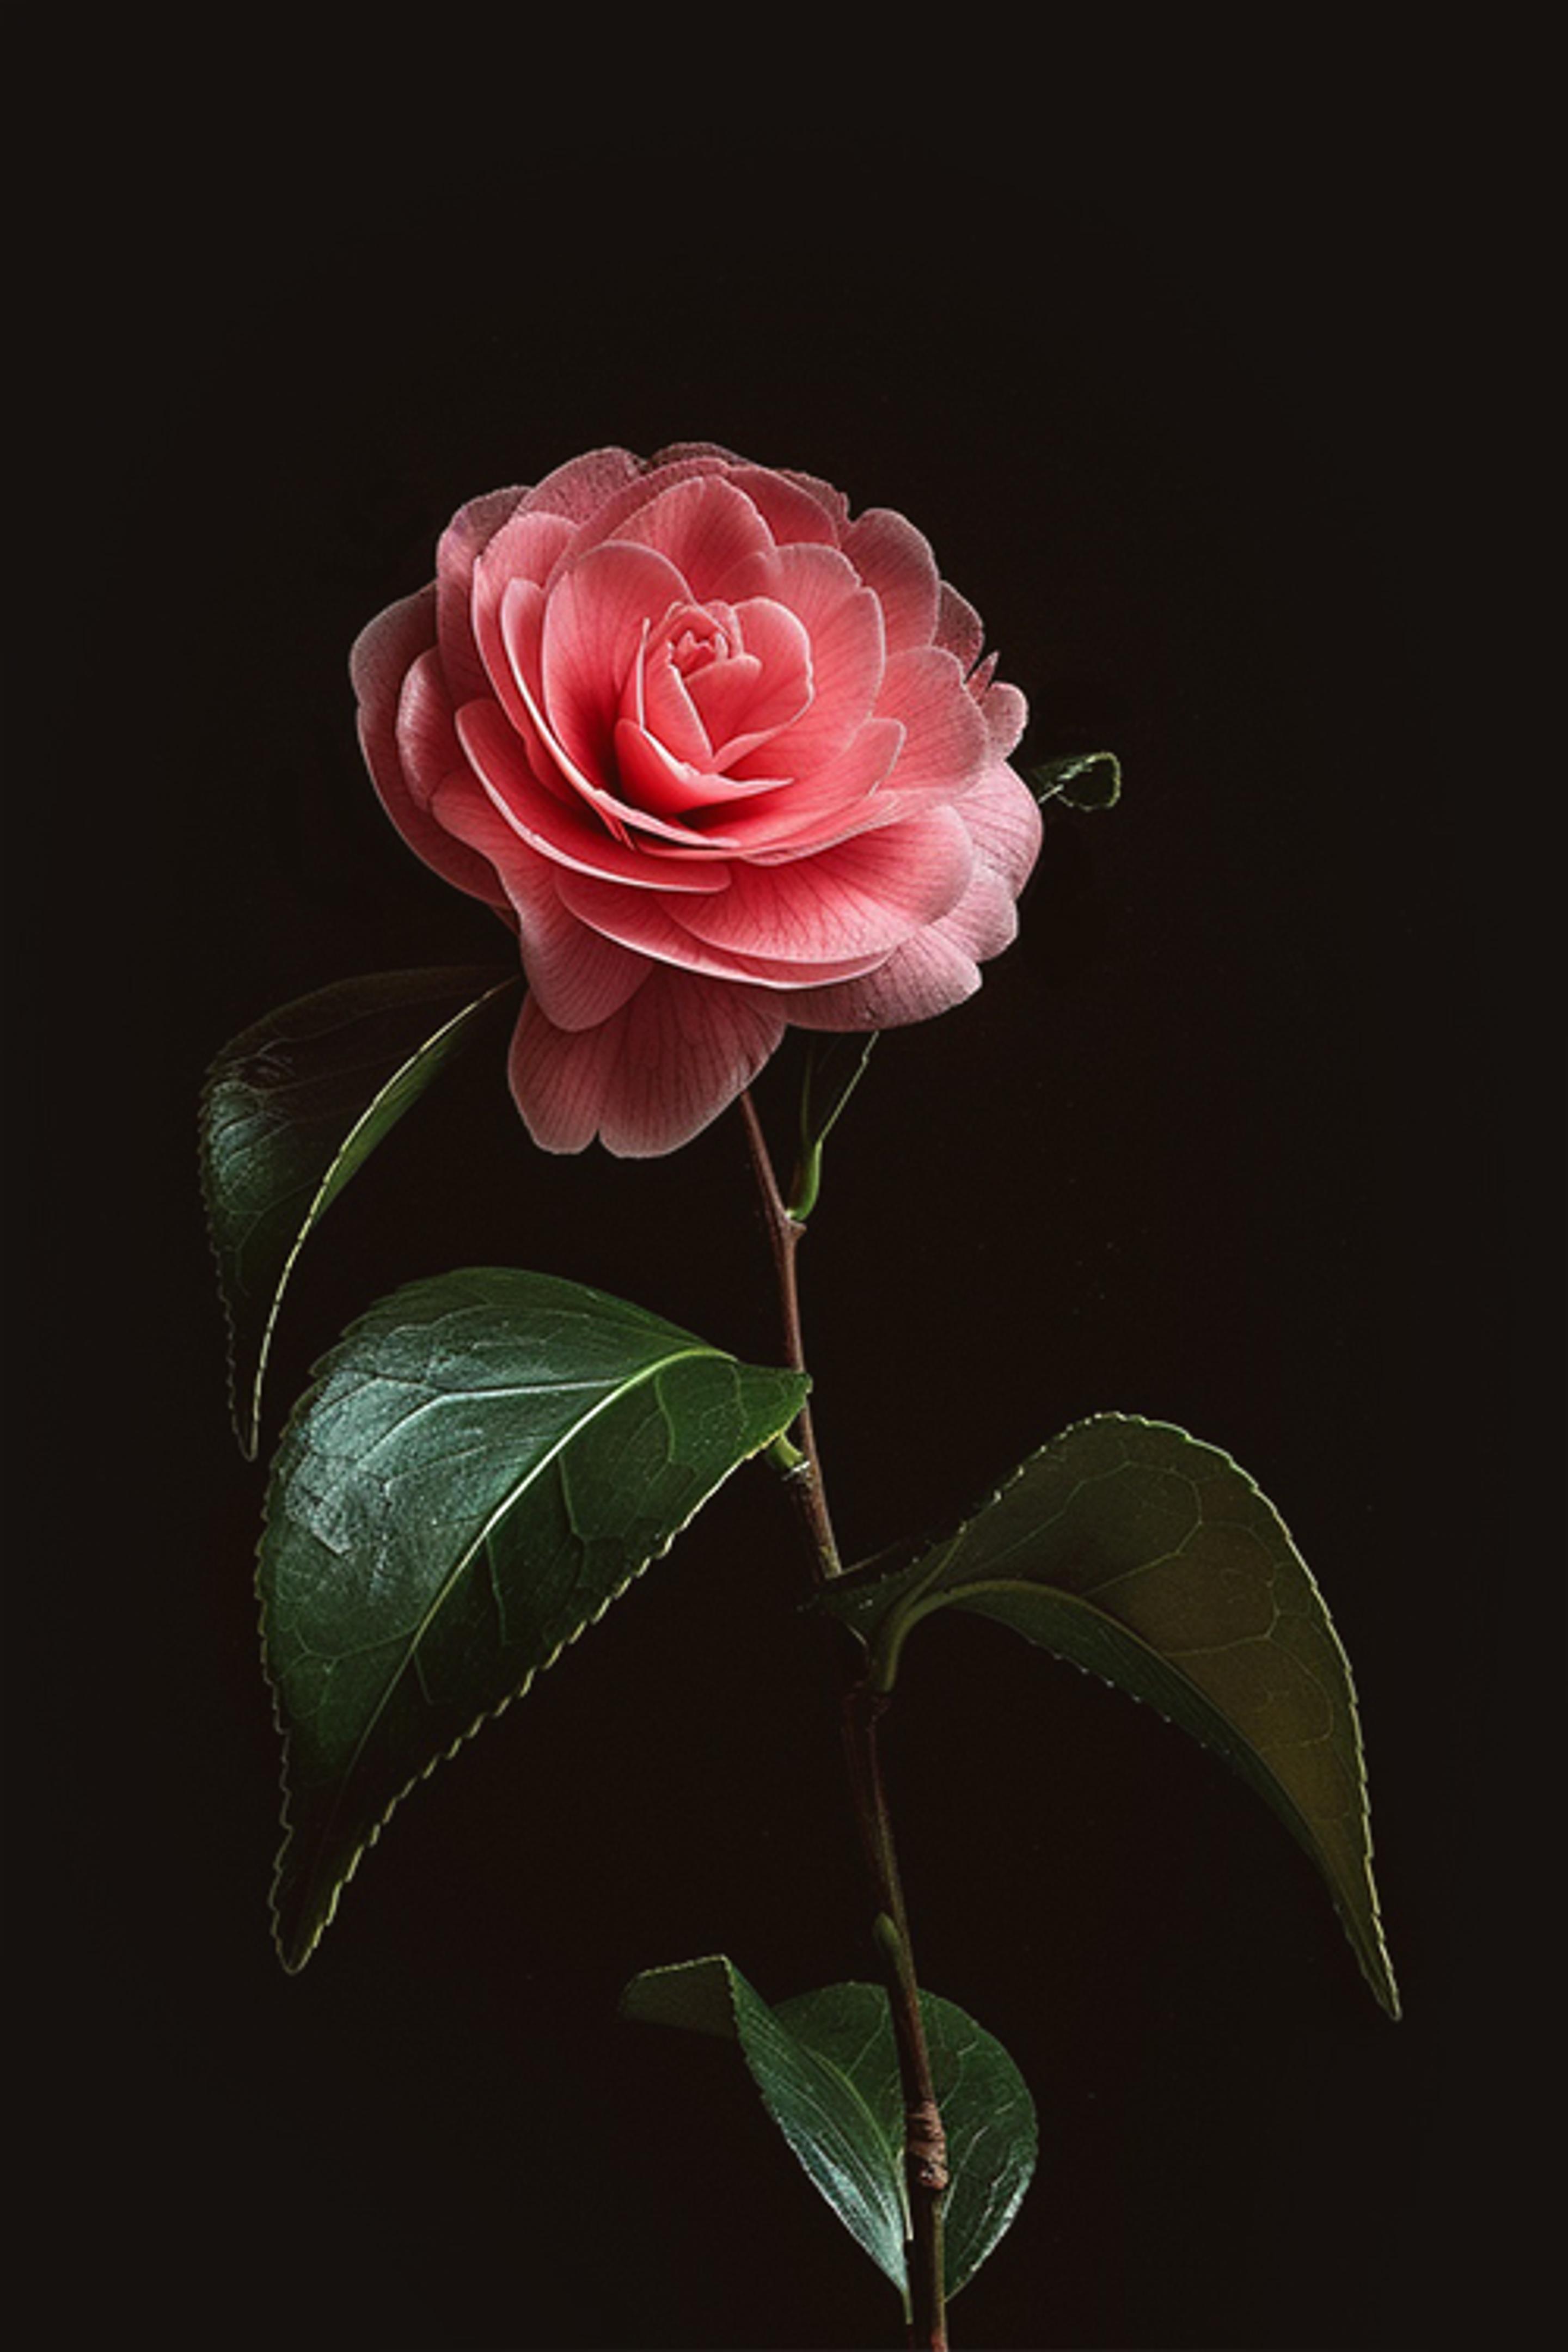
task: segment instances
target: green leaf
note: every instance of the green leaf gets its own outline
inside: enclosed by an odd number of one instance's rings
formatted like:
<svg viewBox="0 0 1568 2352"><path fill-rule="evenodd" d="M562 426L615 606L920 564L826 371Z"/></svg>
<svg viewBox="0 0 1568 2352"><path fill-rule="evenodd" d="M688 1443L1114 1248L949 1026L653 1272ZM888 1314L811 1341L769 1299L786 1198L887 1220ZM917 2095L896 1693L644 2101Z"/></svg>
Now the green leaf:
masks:
<svg viewBox="0 0 1568 2352"><path fill-rule="evenodd" d="M1059 757L1027 770L1027 782L1040 803L1058 797L1067 805L1081 811L1100 811L1115 806L1121 795L1121 779L1120 763L1116 755L1106 751Z"/></svg>
<svg viewBox="0 0 1568 2352"><path fill-rule="evenodd" d="M822 1146L864 1073L879 1032L865 1034L809 1033L802 1086L798 1157L788 1205L791 1217L803 1223L815 1207L819 1191Z"/></svg>
<svg viewBox="0 0 1568 2352"><path fill-rule="evenodd" d="M903 2102L887 1994L876 1985L838 1984L768 2007L728 1958L716 1956L639 1974L622 1997L623 2016L736 2039L767 2108L805 2171L850 2232L902 2294L907 2291ZM945 2127L952 2184L944 2206L944 2280L950 2297L971 2278L1010 2225L1035 2168L1038 2132L1028 2087L1001 2044L952 2003L924 1992L921 1996L934 2088Z"/></svg>
<svg viewBox="0 0 1568 2352"><path fill-rule="evenodd" d="M993 1618L1151 1705L1224 1757L1279 1815L1322 1873L1372 1991L1394 2017L1399 2003L1378 1915L1361 1735L1350 1666L1319 1590L1274 1508L1227 1455L1169 1425L1110 1413L1078 1423L1042 1449L964 1527L889 1574L872 1568L830 1587L818 1602L850 1624L869 1645L873 1678L889 1689L904 1639L921 1617L951 1605Z"/></svg>
<svg viewBox="0 0 1568 2352"><path fill-rule="evenodd" d="M325 1360L286 1430L271 1475L258 1571L267 1662L286 1739L285 1828L273 1898L279 1950L288 1968L301 1967L331 1916L341 1886L409 1786L519 1693L616 1599L742 1462L768 1444L797 1414L808 1382L796 1372L752 1368L637 1307L567 1281L511 1269L469 1269L411 1285L375 1305Z"/></svg>
<svg viewBox="0 0 1568 2352"><path fill-rule="evenodd" d="M274 1012L227 1045L211 1064L200 1107L200 1165L209 1227L229 1329L231 1406L237 1434L248 1459L258 1445L263 1381L281 1298L300 1248L326 1210L381 1140L470 1036L483 1010L515 984L518 976L465 968L428 970L370 976L339 983Z"/></svg>

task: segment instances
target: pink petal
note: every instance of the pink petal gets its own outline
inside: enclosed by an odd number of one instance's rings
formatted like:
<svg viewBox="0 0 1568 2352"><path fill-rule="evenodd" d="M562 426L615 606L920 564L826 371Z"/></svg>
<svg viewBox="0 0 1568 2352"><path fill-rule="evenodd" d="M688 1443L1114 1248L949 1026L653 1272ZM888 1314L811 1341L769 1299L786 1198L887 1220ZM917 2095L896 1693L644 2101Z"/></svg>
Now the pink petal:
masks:
<svg viewBox="0 0 1568 2352"><path fill-rule="evenodd" d="M522 842L494 809L470 774L450 776L437 795L438 814L447 829L483 856L498 874L517 919L520 949L527 978L547 1016L560 1028L576 1030L595 1025L619 1009L637 989L647 971L647 960L584 925L562 902L556 885L562 869Z"/></svg>
<svg viewBox="0 0 1568 2352"><path fill-rule="evenodd" d="M544 510L580 524L596 513L613 494L640 478L646 470L641 460L620 447L606 447L587 453L560 467L525 494L524 504L529 511Z"/></svg>
<svg viewBox="0 0 1568 2352"><path fill-rule="evenodd" d="M885 947L829 960L814 957L801 961L712 945L694 935L679 918L684 900L672 907L647 891L628 891L616 884L563 871L558 885L561 901L582 922L626 949L666 965L721 979L790 989L852 976L872 969L887 951Z"/></svg>
<svg viewBox="0 0 1568 2352"><path fill-rule="evenodd" d="M845 599L863 592L854 567L836 548L811 543L759 550L743 559L721 583L716 593L736 606L752 597L764 596L781 604L795 614L812 638Z"/></svg>
<svg viewBox="0 0 1568 2352"><path fill-rule="evenodd" d="M970 883L975 855L968 834L955 812L940 807L925 816L855 835L816 854L784 865L732 865L728 891L671 910L685 929L714 944L777 961L813 963L884 953L954 907Z"/></svg>
<svg viewBox="0 0 1568 2352"><path fill-rule="evenodd" d="M541 701L549 730L577 770L601 787L610 781L614 730L626 678L642 646L645 623L660 618L670 603L684 596L682 577L666 557L648 547L616 541L597 546L572 563L548 595L544 608L541 653Z"/></svg>
<svg viewBox="0 0 1568 2352"><path fill-rule="evenodd" d="M725 845L756 862L790 861L877 824L923 813L923 803L900 803L880 793L901 751L905 730L895 721L872 719L862 727L845 749L802 781L790 781L750 807L725 813Z"/></svg>
<svg viewBox="0 0 1568 2352"><path fill-rule="evenodd" d="M745 651L741 656L715 662L688 677L687 687L713 749L713 765L725 768L776 736L782 729L803 716L815 698L810 643L802 623L784 606L768 598L752 598L741 604L736 614Z"/></svg>
<svg viewBox="0 0 1568 2352"><path fill-rule="evenodd" d="M584 519L580 527L574 552L581 553L610 539L622 537L630 520L680 481L726 473L729 467L722 457L698 452L663 465L657 464L642 469L635 478L611 494L590 518Z"/></svg>
<svg viewBox="0 0 1568 2352"><path fill-rule="evenodd" d="M1028 716L1026 700L1021 690L1011 684L999 681L987 683L974 698L987 726L992 751L998 759L1005 760L1016 748L1025 730Z"/></svg>
<svg viewBox="0 0 1568 2352"><path fill-rule="evenodd" d="M451 838L427 810L431 769L440 759L440 713L430 706L437 685L433 664L421 667L422 657L432 649L437 594L433 584L385 610L359 635L350 654L351 680L359 702L359 737L374 787L390 819L416 854L449 883L495 906L505 902L495 875L482 860ZM398 744L399 714L406 684L418 670L418 683L412 688L408 730L421 761L419 793L412 787Z"/></svg>
<svg viewBox="0 0 1568 2352"><path fill-rule="evenodd" d="M655 835L654 818L672 819L672 825L658 824L656 836L690 845L695 838L710 848L728 851L735 845L727 803L788 789L788 780L766 776L738 781L711 768L675 758L652 734L631 720L622 719L616 730L616 759L623 808L636 808L631 823L641 833ZM710 814L722 807L725 812L721 831L706 824L696 836L683 821L700 811Z"/></svg>
<svg viewBox="0 0 1568 2352"><path fill-rule="evenodd" d="M844 535L842 546L862 578L877 593L883 608L889 655L931 644L937 625L940 581L932 551L922 534L902 516L889 509L869 509L856 520Z"/></svg>
<svg viewBox="0 0 1568 2352"><path fill-rule="evenodd" d="M1043 833L1042 814L1032 793L1012 769L998 762L988 769L956 810L973 838L980 863L1001 877L1015 898L1021 891L1037 858Z"/></svg>
<svg viewBox="0 0 1568 2352"><path fill-rule="evenodd" d="M1018 921L1016 896L1000 875L983 865L978 865L968 890L952 911L932 927L933 931L978 963L1002 952L1017 936Z"/></svg>
<svg viewBox="0 0 1568 2352"><path fill-rule="evenodd" d="M801 779L843 750L879 705L885 668L881 608L872 592L862 588L843 598L816 626L807 628L811 647L813 701L803 716L771 740L760 757Z"/></svg>
<svg viewBox="0 0 1568 2352"><path fill-rule="evenodd" d="M475 642L471 615L474 572L479 558L515 510L525 493L520 487L495 491L468 502L454 517L437 542L436 567L437 640L454 708L482 689L482 671Z"/></svg>
<svg viewBox="0 0 1568 2352"><path fill-rule="evenodd" d="M616 541L651 547L678 568L693 600L703 601L716 593L720 580L746 556L773 544L766 526L752 501L722 476L708 474L675 483L616 526Z"/></svg>
<svg viewBox="0 0 1568 2352"><path fill-rule="evenodd" d="M522 509L500 528L474 566L468 617L489 687L509 709L509 670L502 650L502 613L509 597L527 591L538 602L542 583L563 550L571 546L576 536L574 526L558 515ZM477 685L467 693L454 694L457 708L482 689Z"/></svg>
<svg viewBox="0 0 1568 2352"><path fill-rule="evenodd" d="M637 720L675 760L706 770L712 765L712 744L683 677L664 656L662 644L651 656L644 655L637 677L641 688L642 709Z"/></svg>
<svg viewBox="0 0 1568 2352"><path fill-rule="evenodd" d="M657 1157L679 1149L719 1116L762 1068L781 1040L784 1024L773 1002L755 992L657 970L621 1011L598 1027L573 1035L553 1027L531 997L525 1003L514 1036L509 1068L514 1097L531 1135L542 1148L559 1152L581 1151L598 1134L610 1152L626 1157Z"/></svg>
<svg viewBox="0 0 1568 2352"><path fill-rule="evenodd" d="M556 799L535 777L521 742L497 704L478 700L457 713L457 734L468 762L490 801L519 838L562 866L650 889L700 893L723 890L728 868L717 854L682 856L675 849L664 855L620 841L606 831L585 802L569 803ZM692 837L668 829L676 841Z"/></svg>
<svg viewBox="0 0 1568 2352"><path fill-rule="evenodd" d="M944 581L940 583L938 616L933 642L942 649L952 652L967 676L984 650L984 626L974 608Z"/></svg>
<svg viewBox="0 0 1568 2352"><path fill-rule="evenodd" d="M931 792L943 798L954 798L971 786L988 756L989 736L979 709L965 690L956 657L933 647L921 647L889 656L877 706L879 715L896 718L905 725L908 738L893 780L898 790Z"/></svg>
<svg viewBox="0 0 1568 2352"><path fill-rule="evenodd" d="M747 496L765 521L773 541L781 546L810 542L837 543L837 531L831 491L826 499L820 494L827 486L809 484L806 479L752 466L738 464L727 478Z"/></svg>
<svg viewBox="0 0 1568 2352"><path fill-rule="evenodd" d="M815 1030L858 1032L910 1025L948 1011L978 990L982 978L973 959L937 928L931 928L901 945L871 974L831 986L805 991L782 1000L791 1024Z"/></svg>

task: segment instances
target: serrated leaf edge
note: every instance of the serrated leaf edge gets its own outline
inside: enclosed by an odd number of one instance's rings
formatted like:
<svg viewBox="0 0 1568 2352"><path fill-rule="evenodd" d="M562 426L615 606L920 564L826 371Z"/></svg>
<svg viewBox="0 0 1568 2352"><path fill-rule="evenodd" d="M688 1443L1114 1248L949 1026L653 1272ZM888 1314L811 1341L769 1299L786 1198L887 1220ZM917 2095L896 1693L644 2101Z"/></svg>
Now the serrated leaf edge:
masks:
<svg viewBox="0 0 1568 2352"><path fill-rule="evenodd" d="M499 1718L594 1625L597 1623L657 1560L665 1557L715 1493L746 1462L763 1452L779 1432L773 1431L748 1450L695 1501L689 1513L658 1549L648 1553L604 1600L599 1606L512 1690L492 1706L481 1709L470 1723L395 1791L335 1878L321 1913L303 1948L292 1957L284 1937L278 1900L289 1846L296 1831L289 1813L289 1759L293 1739L284 1718L279 1687L268 1664L265 1596L260 1588L261 1560L270 1524L271 1482L258 1543L255 1583L264 1671L271 1696L274 1727L282 1744L279 1821L283 1832L268 1894L273 1941L286 1972L297 1975L309 1961L335 1916L342 1894L401 1803L443 1763L454 1759L485 1725ZM702 1343L666 1358L618 1390L587 1419L593 1419L672 1363L696 1357L740 1364L730 1351ZM311 1369L310 1385L290 1412L279 1444L279 1454L312 1402L317 1386L360 1326L357 1322ZM446 1579L443 1592L465 1570L482 1544L520 1499L520 1487L492 1515ZM798 1398L780 1428L786 1428L800 1408ZM574 1424L572 1435L588 1423Z"/></svg>
<svg viewBox="0 0 1568 2352"><path fill-rule="evenodd" d="M251 1380L247 1412L241 1402L237 1323L217 1239L214 1183L208 1147L210 1108L228 1060L285 1013L353 983L340 981L272 1010L226 1042L208 1064L199 1095L197 1113L198 1177L207 1242L223 1316L226 1339L226 1368L230 1423L245 1460L255 1461L259 1452L263 1386L283 1298L300 1255L331 1202L326 1196L354 1139L386 1095L421 1058L433 1051L451 1030L471 1019L503 992L518 984L518 975L508 973L436 1029L403 1061L373 1097L340 1143L312 1198L276 1282ZM446 970L461 971L460 967L428 967L432 976Z"/></svg>
<svg viewBox="0 0 1568 2352"><path fill-rule="evenodd" d="M1109 1411L1082 1417L1033 1452L971 1508L958 1527L931 1540L930 1548L943 1554L928 1578L921 1580L889 1657L884 1649L882 1673L889 1673L913 1625L945 1606L963 1607L963 1601L952 1591L925 1601L925 1594L970 1527L1016 1484L1032 1465L1068 1437L1110 1422L1173 1435L1213 1453L1269 1511L1307 1582L1344 1674L1353 1754L1359 1778L1362 1864L1369 1906L1370 1940L1382 1973L1369 1965L1361 1922L1353 1918L1334 1883L1318 1861L1315 1842L1293 1832L1317 1869L1370 1990L1388 2015L1396 2021L1403 2012L1381 1916L1374 1870L1369 1780L1355 1682L1349 1657L1321 1589L1279 1507L1226 1450L1169 1422ZM1062 1598L1104 1619L1121 1636L1153 1657L1192 1692L1200 1712L1224 1716L1174 1661L1165 1659L1131 1629L1076 1595L1051 1586ZM1070 1658L1062 1660L1150 1711L1236 1771L1236 1767L1216 1742L1175 1721L1164 1709ZM928 1548L923 1540L913 1548L913 1557L883 1573L890 1578L905 1573ZM830 1607L846 1588L843 1581L813 1599ZM1305 1819L1282 1786L1279 1794L1293 1821ZM877 1637L860 1636L873 1654L873 1672L881 1642L880 1630ZM1277 1787L1277 1777L1258 1750L1251 1749ZM986 1580L997 1587L1023 1580ZM880 1579L869 1580L860 1589L870 1592Z"/></svg>

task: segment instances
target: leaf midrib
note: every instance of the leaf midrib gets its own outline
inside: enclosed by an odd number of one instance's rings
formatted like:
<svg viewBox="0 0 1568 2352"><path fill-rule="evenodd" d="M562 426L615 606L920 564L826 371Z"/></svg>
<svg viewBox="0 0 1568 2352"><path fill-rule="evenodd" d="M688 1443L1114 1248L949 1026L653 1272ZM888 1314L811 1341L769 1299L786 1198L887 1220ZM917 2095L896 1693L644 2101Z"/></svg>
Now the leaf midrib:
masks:
<svg viewBox="0 0 1568 2352"><path fill-rule="evenodd" d="M442 1581L416 1628L405 1640L403 1653L354 1748L349 1762L338 1777L332 1800L315 1839L307 1886L313 1889L321 1856L367 1748L393 1696L414 1661L426 1632L491 1532L569 1443L622 1398L680 1361L708 1359L724 1362L737 1360L721 1349L698 1345L671 1351L606 1391L598 1402L564 1430L484 1521ZM458 1401L465 1391L446 1391L429 1402ZM465 1392L493 1397L495 1391Z"/></svg>

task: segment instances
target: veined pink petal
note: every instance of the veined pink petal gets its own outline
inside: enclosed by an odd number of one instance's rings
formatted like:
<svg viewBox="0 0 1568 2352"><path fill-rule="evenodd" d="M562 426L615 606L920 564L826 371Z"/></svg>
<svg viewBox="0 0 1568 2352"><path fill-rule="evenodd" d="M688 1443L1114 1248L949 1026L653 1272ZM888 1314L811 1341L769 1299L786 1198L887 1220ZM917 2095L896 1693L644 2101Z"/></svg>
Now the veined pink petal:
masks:
<svg viewBox="0 0 1568 2352"><path fill-rule="evenodd" d="M907 740L894 781L898 790L928 792L942 799L955 798L970 788L989 756L989 734L978 707L965 690L958 662L952 654L926 646L889 656L877 706L879 715L897 718L907 727Z"/></svg>
<svg viewBox="0 0 1568 2352"><path fill-rule="evenodd" d="M582 875L562 872L558 884L561 900L571 912L598 933L660 963L724 980L744 982L773 989L790 989L852 976L873 969L889 951L885 947L836 958L797 960L717 946L700 939L684 926L677 910L651 893L628 891L616 885Z"/></svg>
<svg viewBox="0 0 1568 2352"><path fill-rule="evenodd" d="M584 925L562 902L555 884L563 869L523 842L493 807L472 775L467 772L447 778L437 795L436 811L446 828L481 855L498 877L516 918L521 955L530 984L552 1022L572 1031L594 1026L616 1011L636 991L647 972L647 960Z"/></svg>
<svg viewBox="0 0 1568 2352"><path fill-rule="evenodd" d="M663 639L657 647L645 648L637 675L642 707L637 719L674 759L705 771L712 765L712 745L685 680L666 656Z"/></svg>
<svg viewBox="0 0 1568 2352"><path fill-rule="evenodd" d="M623 448L610 446L589 452L556 468L525 494L524 503L530 512L542 509L564 517L574 523L584 523L600 510L607 499L625 486L640 478L647 471L642 461Z"/></svg>
<svg viewBox="0 0 1568 2352"><path fill-rule="evenodd" d="M902 516L887 509L868 509L852 523L843 536L843 551L880 600L884 613L889 656L911 647L931 645L938 622L940 581L933 553L925 537Z"/></svg>
<svg viewBox="0 0 1568 2352"><path fill-rule="evenodd" d="M990 681L976 694L970 688L986 723L992 751L997 759L1005 760L1017 745L1027 721L1027 702L1021 690L1008 682Z"/></svg>
<svg viewBox="0 0 1568 2352"><path fill-rule="evenodd" d="M673 484L616 527L617 541L652 547L675 565L693 599L701 602L716 593L721 580L745 556L773 544L767 526L749 498L721 474L705 474Z"/></svg>
<svg viewBox="0 0 1568 2352"><path fill-rule="evenodd" d="M744 651L739 657L717 661L688 677L687 687L713 749L713 765L725 768L762 746L805 712L815 698L810 640L801 622L784 605L765 597L748 599L735 610Z"/></svg>
<svg viewBox="0 0 1568 2352"><path fill-rule="evenodd" d="M977 991L982 978L973 958L943 933L940 925L924 929L900 946L870 974L834 985L802 992L781 999L792 1025L820 1031L858 1032L909 1025L946 1012Z"/></svg>
<svg viewBox="0 0 1568 2352"><path fill-rule="evenodd" d="M719 456L697 452L662 465L655 462L605 500L601 509L581 525L574 552L578 555L607 540L622 536L626 522L679 482L701 477L721 476L730 470L726 460Z"/></svg>
<svg viewBox="0 0 1568 2352"><path fill-rule="evenodd" d="M492 803L521 840L563 866L623 881L639 888L697 893L723 890L728 870L721 856L711 854L681 855L675 847L660 856L621 841L605 830L585 801L573 804L555 799L534 777L517 738L496 704L482 700L465 706L456 716L458 737L469 764ZM674 843L691 837L666 827Z"/></svg>
<svg viewBox="0 0 1568 2352"><path fill-rule="evenodd" d="M432 645L436 623L436 592L434 584L388 608L362 632L350 653L351 680L359 702L359 738L374 784L390 819L416 855L453 885L493 906L506 903L492 869L444 830L428 811L430 765L439 759L439 720L427 703L411 729L417 739L422 764L419 795L412 788L398 745L398 722L405 682ZM418 693L425 694L431 682L429 670L421 671Z"/></svg>
<svg viewBox="0 0 1568 2352"><path fill-rule="evenodd" d="M509 1067L515 1101L537 1144L558 1153L581 1150L598 1135L610 1152L626 1157L655 1157L679 1148L720 1115L764 1065L782 1038L784 1023L773 1000L760 992L657 969L624 1008L597 1028L573 1035L554 1028L531 997L525 1003L515 1033Z"/></svg>
<svg viewBox="0 0 1568 2352"><path fill-rule="evenodd" d="M967 677L984 651L984 625L973 607L944 581L940 583L937 623L933 641L938 647L952 653Z"/></svg>
<svg viewBox="0 0 1568 2352"><path fill-rule="evenodd" d="M683 576L664 554L648 546L613 540L599 545L568 565L545 600L541 646L541 718L578 772L592 784L605 789L613 783L613 737L626 677L642 646L646 622L660 618L671 603L685 597Z"/></svg>
<svg viewBox="0 0 1568 2352"><path fill-rule="evenodd" d="M808 709L754 755L801 778L842 751L878 706L884 680L885 660L881 608L872 592L861 587L844 598L816 626L810 628L813 699Z"/></svg>
<svg viewBox="0 0 1568 2352"><path fill-rule="evenodd" d="M769 777L738 780L672 756L648 730L624 718L616 730L616 756L623 803L635 803L639 810L678 822L698 812L725 811L721 826L705 824L699 837L708 848L727 850L735 845L727 803L785 789L789 780ZM684 824L673 839L689 844L694 836ZM637 821L642 829L650 830L646 814Z"/></svg>
<svg viewBox="0 0 1568 2352"><path fill-rule="evenodd" d="M575 528L563 517L549 512L521 509L500 527L474 564L466 619L471 632L490 688L510 709L509 674L501 655L503 607L510 596L527 592L538 602L542 582L561 552L575 538ZM482 689L471 685L467 692L454 694L455 708Z"/></svg>
<svg viewBox="0 0 1568 2352"><path fill-rule="evenodd" d="M717 593L736 606L759 595L782 604L801 621L809 638L814 638L837 607L862 590L858 575L847 558L833 546L799 543L758 551L743 559L721 583Z"/></svg>
<svg viewBox="0 0 1568 2352"><path fill-rule="evenodd" d="M790 860L882 823L923 813L924 802L882 804L882 788L897 761L905 735L899 722L876 719L867 721L843 751L802 779L779 785L771 795L761 794L754 805L727 812L723 822L726 846L759 863Z"/></svg>
<svg viewBox="0 0 1568 2352"><path fill-rule="evenodd" d="M482 672L475 640L471 612L474 576L479 559L514 512L525 493L521 488L511 488L472 499L459 509L438 540L436 561L437 637L453 708L482 689Z"/></svg>
<svg viewBox="0 0 1568 2352"><path fill-rule="evenodd" d="M773 540L781 546L810 542L835 544L838 536L832 492L821 496L827 487L758 467L736 465L727 478L748 497L767 525Z"/></svg>
<svg viewBox="0 0 1568 2352"><path fill-rule="evenodd" d="M813 963L884 953L954 907L969 885L975 856L969 835L954 811L939 808L905 823L863 833L787 865L732 864L727 891L669 909L683 927L714 944L777 961Z"/></svg>
<svg viewBox="0 0 1568 2352"><path fill-rule="evenodd" d="M932 930L976 962L985 961L1009 946L1017 935L1018 922L1016 900L1007 885L994 870L978 862L968 890L952 911L932 927Z"/></svg>
<svg viewBox="0 0 1568 2352"><path fill-rule="evenodd" d="M1034 795L1015 771L999 761L987 769L958 809L974 843L980 863L1000 877L1015 898L1021 891L1037 858L1043 834L1042 816Z"/></svg>

